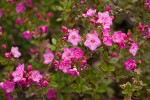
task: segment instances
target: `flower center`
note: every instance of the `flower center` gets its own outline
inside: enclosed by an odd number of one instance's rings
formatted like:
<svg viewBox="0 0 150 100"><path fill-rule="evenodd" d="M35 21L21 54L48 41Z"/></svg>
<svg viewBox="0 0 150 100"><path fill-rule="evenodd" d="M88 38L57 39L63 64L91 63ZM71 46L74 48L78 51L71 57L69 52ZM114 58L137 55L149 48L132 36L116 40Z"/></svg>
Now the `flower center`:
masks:
<svg viewBox="0 0 150 100"><path fill-rule="evenodd" d="M90 41L93 43L96 41L93 39Z"/></svg>

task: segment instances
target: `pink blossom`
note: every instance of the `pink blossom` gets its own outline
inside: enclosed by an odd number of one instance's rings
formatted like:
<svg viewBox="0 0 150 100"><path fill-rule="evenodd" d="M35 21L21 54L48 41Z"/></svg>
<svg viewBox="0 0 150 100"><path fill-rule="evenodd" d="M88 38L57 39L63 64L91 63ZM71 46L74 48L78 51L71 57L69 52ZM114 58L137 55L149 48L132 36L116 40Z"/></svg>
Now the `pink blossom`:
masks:
<svg viewBox="0 0 150 100"><path fill-rule="evenodd" d="M6 45L4 44L2 44L1 48L3 49L1 50L6 50Z"/></svg>
<svg viewBox="0 0 150 100"><path fill-rule="evenodd" d="M113 33L112 38L114 43L119 43L124 42L125 38L127 37L126 34L125 34L120 31L117 31Z"/></svg>
<svg viewBox="0 0 150 100"><path fill-rule="evenodd" d="M124 65L127 71L134 70L136 67L137 66L135 60L134 60L130 58L128 59L124 62Z"/></svg>
<svg viewBox="0 0 150 100"><path fill-rule="evenodd" d="M62 59L65 60L71 60L73 56L73 54L74 48L65 48L63 49L64 51L62 55Z"/></svg>
<svg viewBox="0 0 150 100"><path fill-rule="evenodd" d="M59 70L62 70L65 74L67 71L67 70L71 68L71 61L67 60L62 60L59 64Z"/></svg>
<svg viewBox="0 0 150 100"><path fill-rule="evenodd" d="M49 92L46 93L46 97L49 99L56 100L56 93L55 89L51 89L47 91Z"/></svg>
<svg viewBox="0 0 150 100"><path fill-rule="evenodd" d="M130 47L129 51L134 57L136 55L139 48L138 47L138 43L132 43Z"/></svg>
<svg viewBox="0 0 150 100"><path fill-rule="evenodd" d="M62 26L61 31L63 32L67 32L67 30L68 30L66 26Z"/></svg>
<svg viewBox="0 0 150 100"><path fill-rule="evenodd" d="M26 4L28 7L32 7L32 0L27 0L26 3Z"/></svg>
<svg viewBox="0 0 150 100"><path fill-rule="evenodd" d="M11 52L6 52L5 54L5 58L10 58L11 54Z"/></svg>
<svg viewBox="0 0 150 100"><path fill-rule="evenodd" d="M11 52L15 58L19 58L21 55L20 51L19 53L19 48L17 47L12 47L11 50Z"/></svg>
<svg viewBox="0 0 150 100"><path fill-rule="evenodd" d="M3 85L3 90L7 91L6 92L6 93L10 93L14 91L15 85L15 83L8 80L6 80Z"/></svg>
<svg viewBox="0 0 150 100"><path fill-rule="evenodd" d="M16 19L16 24L21 25L22 24L22 20L19 18Z"/></svg>
<svg viewBox="0 0 150 100"><path fill-rule="evenodd" d="M111 10L111 6L110 5L106 7L106 11L110 11Z"/></svg>
<svg viewBox="0 0 150 100"><path fill-rule="evenodd" d="M43 54L44 60L44 64L49 64L53 61L54 57L54 55L52 51L49 51Z"/></svg>
<svg viewBox="0 0 150 100"><path fill-rule="evenodd" d="M6 93L5 95L7 98L7 100L13 100L13 96L9 93Z"/></svg>
<svg viewBox="0 0 150 100"><path fill-rule="evenodd" d="M98 39L98 35L95 30L92 34L86 34L86 42L85 40L84 45L88 47L91 51L93 51L102 44L101 43L101 42L99 38Z"/></svg>
<svg viewBox="0 0 150 100"><path fill-rule="evenodd" d="M42 78L42 76L38 70L33 70L35 71L32 71L28 74L30 75L29 78L30 79L35 82L38 82L39 83Z"/></svg>
<svg viewBox="0 0 150 100"><path fill-rule="evenodd" d="M21 3L17 5L16 8L16 13L21 13L25 11L25 4L23 3Z"/></svg>
<svg viewBox="0 0 150 100"><path fill-rule="evenodd" d="M83 57L84 53L80 48L78 48L74 50L73 54L73 58L77 60L81 59Z"/></svg>
<svg viewBox="0 0 150 100"><path fill-rule="evenodd" d="M81 15L84 17L91 17L96 13L96 9L92 10L94 9L90 9L84 14Z"/></svg>
<svg viewBox="0 0 150 100"><path fill-rule="evenodd" d="M0 8L0 19L2 17L3 13L3 12Z"/></svg>
<svg viewBox="0 0 150 100"><path fill-rule="evenodd" d="M97 19L97 23L98 23L102 24L104 29L107 28L111 28L109 27L113 24L112 23L113 18L110 16L108 11L106 11L102 13L100 12L98 12Z"/></svg>
<svg viewBox="0 0 150 100"><path fill-rule="evenodd" d="M22 80L24 72L24 64L20 64L12 74L13 78L14 83L15 82L18 82Z"/></svg>
<svg viewBox="0 0 150 100"><path fill-rule="evenodd" d="M145 5L146 6L149 11L150 9L150 0L146 0Z"/></svg>
<svg viewBox="0 0 150 100"><path fill-rule="evenodd" d="M26 31L22 33L22 38L27 39L25 40L30 40L32 37L32 35L30 31Z"/></svg>
<svg viewBox="0 0 150 100"><path fill-rule="evenodd" d="M121 43L117 43L120 49L125 49L126 47L126 46L125 42L119 42Z"/></svg>
<svg viewBox="0 0 150 100"><path fill-rule="evenodd" d="M113 43L112 38L111 36L104 36L103 39L103 43L107 46L112 46L112 41Z"/></svg>
<svg viewBox="0 0 150 100"><path fill-rule="evenodd" d="M42 31L43 34L48 32L48 25L43 25L45 26L40 26L37 28L41 31Z"/></svg>
<svg viewBox="0 0 150 100"><path fill-rule="evenodd" d="M83 38L79 35L79 31L75 29L71 30L69 30L69 34L68 39L69 42L73 44L71 45L77 46L78 45L78 41L79 43L82 39Z"/></svg>
<svg viewBox="0 0 150 100"><path fill-rule="evenodd" d="M110 29L108 28L104 28L106 29L103 29L102 34L103 32L103 36L110 36Z"/></svg>
<svg viewBox="0 0 150 100"><path fill-rule="evenodd" d="M79 76L80 74L77 70L76 68L72 68L74 69L69 69L67 72L67 74L69 74L73 76Z"/></svg>

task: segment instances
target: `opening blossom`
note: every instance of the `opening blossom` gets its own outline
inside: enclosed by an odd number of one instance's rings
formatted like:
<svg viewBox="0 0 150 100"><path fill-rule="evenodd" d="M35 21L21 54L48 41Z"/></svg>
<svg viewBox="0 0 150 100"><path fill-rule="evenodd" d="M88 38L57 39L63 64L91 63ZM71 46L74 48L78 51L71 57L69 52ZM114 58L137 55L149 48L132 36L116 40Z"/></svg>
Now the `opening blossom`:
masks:
<svg viewBox="0 0 150 100"><path fill-rule="evenodd" d="M11 50L11 52L15 58L19 58L21 55L20 51L19 53L19 48L17 47L12 47Z"/></svg>
<svg viewBox="0 0 150 100"><path fill-rule="evenodd" d="M56 91L53 89L52 89L48 90L48 92L46 93L46 97L49 99L56 100Z"/></svg>
<svg viewBox="0 0 150 100"><path fill-rule="evenodd" d="M15 83L11 81L7 80L3 83L2 88L2 89L6 91L6 93L10 93L14 91L15 85Z"/></svg>
<svg viewBox="0 0 150 100"><path fill-rule="evenodd" d="M126 34L125 34L120 31L117 31L113 33L112 38L112 39L114 43L120 43L124 42L125 38L127 37Z"/></svg>
<svg viewBox="0 0 150 100"><path fill-rule="evenodd" d="M30 75L29 78L30 79L35 82L39 83L42 78L42 76L38 70L33 70L35 71L32 71L28 74Z"/></svg>
<svg viewBox="0 0 150 100"><path fill-rule="evenodd" d="M86 42L85 40L84 45L88 47L91 51L93 51L102 44L101 43L101 42L99 38L98 39L98 35L95 30L92 34L86 34Z"/></svg>
<svg viewBox="0 0 150 100"><path fill-rule="evenodd" d="M22 33L22 38L27 39L25 40L30 40L32 37L32 35L30 31L26 31Z"/></svg>
<svg viewBox="0 0 150 100"><path fill-rule="evenodd" d="M97 21L95 22L102 24L103 28L105 29L106 28L110 28L110 27L112 24L112 20L113 20L112 16L110 16L108 11L106 11L102 13L100 12L97 13L99 14L95 17L97 17Z"/></svg>
<svg viewBox="0 0 150 100"><path fill-rule="evenodd" d="M24 64L20 64L12 74L12 75L14 79L13 80L14 82L18 82L22 80L24 72Z"/></svg>
<svg viewBox="0 0 150 100"><path fill-rule="evenodd" d="M16 5L16 12L17 14L21 13L25 11L25 4L23 3L19 3L21 4Z"/></svg>
<svg viewBox="0 0 150 100"><path fill-rule="evenodd" d="M127 71L134 70L135 69L137 65L136 66L136 61L130 58L128 59L124 62L124 65Z"/></svg>
<svg viewBox="0 0 150 100"><path fill-rule="evenodd" d="M107 46L112 46L113 40L112 42L112 37L110 36L104 36L103 39L103 43Z"/></svg>
<svg viewBox="0 0 150 100"><path fill-rule="evenodd" d="M138 43L132 43L130 47L129 52L134 56L136 56L137 53L139 48L138 47Z"/></svg>
<svg viewBox="0 0 150 100"><path fill-rule="evenodd" d="M44 60L44 64L49 64L53 61L54 57L54 56L53 52L49 50L49 51L43 54Z"/></svg>
<svg viewBox="0 0 150 100"><path fill-rule="evenodd" d="M84 17L91 17L96 13L96 9L92 10L94 9L90 9L84 14L81 15Z"/></svg>
<svg viewBox="0 0 150 100"><path fill-rule="evenodd" d="M69 33L68 40L72 45L77 46L78 44L82 39L83 38L79 35L79 31L75 29L71 30L69 30Z"/></svg>

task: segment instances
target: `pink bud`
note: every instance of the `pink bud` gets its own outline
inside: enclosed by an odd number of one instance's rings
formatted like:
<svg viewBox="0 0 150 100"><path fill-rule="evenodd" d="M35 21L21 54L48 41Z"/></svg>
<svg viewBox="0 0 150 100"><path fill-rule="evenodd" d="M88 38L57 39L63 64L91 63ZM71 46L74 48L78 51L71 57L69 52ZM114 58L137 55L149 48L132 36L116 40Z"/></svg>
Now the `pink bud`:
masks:
<svg viewBox="0 0 150 100"><path fill-rule="evenodd" d="M110 5L106 7L106 11L110 11L111 10L111 6Z"/></svg>
<svg viewBox="0 0 150 100"><path fill-rule="evenodd" d="M62 32L66 32L68 30L66 26L62 26L61 30Z"/></svg>
<svg viewBox="0 0 150 100"><path fill-rule="evenodd" d="M11 54L12 53L9 52L5 53L5 58L10 58Z"/></svg>
<svg viewBox="0 0 150 100"><path fill-rule="evenodd" d="M58 53L57 51L56 56L61 57L61 53L59 51Z"/></svg>
<svg viewBox="0 0 150 100"><path fill-rule="evenodd" d="M1 50L6 50L6 45L4 44L2 44L1 48L3 49Z"/></svg>
<svg viewBox="0 0 150 100"><path fill-rule="evenodd" d="M19 17L16 21L16 24L21 25L22 23L22 21Z"/></svg>
<svg viewBox="0 0 150 100"><path fill-rule="evenodd" d="M112 56L113 57L117 57L117 54L116 53L112 53L111 57Z"/></svg>
<svg viewBox="0 0 150 100"><path fill-rule="evenodd" d="M32 71L32 66L30 65L29 64L27 68L28 72Z"/></svg>
<svg viewBox="0 0 150 100"><path fill-rule="evenodd" d="M127 37L130 37L131 36L131 32L128 32L127 35Z"/></svg>
<svg viewBox="0 0 150 100"><path fill-rule="evenodd" d="M90 19L90 23L95 24L97 22L93 19Z"/></svg>
<svg viewBox="0 0 150 100"><path fill-rule="evenodd" d="M82 64L85 64L83 65L87 64L87 61L86 60L82 60Z"/></svg>

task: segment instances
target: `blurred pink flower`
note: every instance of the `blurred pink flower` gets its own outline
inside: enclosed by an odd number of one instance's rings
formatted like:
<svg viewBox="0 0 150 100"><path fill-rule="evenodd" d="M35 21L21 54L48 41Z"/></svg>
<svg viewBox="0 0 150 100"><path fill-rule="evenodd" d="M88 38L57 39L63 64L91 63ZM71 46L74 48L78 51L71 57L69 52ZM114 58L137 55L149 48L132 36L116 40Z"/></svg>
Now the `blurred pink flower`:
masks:
<svg viewBox="0 0 150 100"><path fill-rule="evenodd" d="M13 79L14 82L18 82L22 80L24 72L24 64L22 64L18 65L18 66L14 72L12 73Z"/></svg>
<svg viewBox="0 0 150 100"><path fill-rule="evenodd" d="M23 3L19 3L21 4L17 4L16 7L16 12L17 14L21 13L25 11L25 4Z"/></svg>
<svg viewBox="0 0 150 100"><path fill-rule="evenodd" d="M54 56L53 52L49 50L48 52L47 50L47 52L43 54L44 60L44 64L49 64L53 61L54 57Z"/></svg>
<svg viewBox="0 0 150 100"><path fill-rule="evenodd" d="M61 70L65 73L67 73L67 70L71 68L71 61L69 60L62 60L59 64L58 68L60 69L58 70Z"/></svg>
<svg viewBox="0 0 150 100"><path fill-rule="evenodd" d="M30 31L24 31L22 34L22 38L27 39L25 40L30 40L32 37L32 35Z"/></svg>
<svg viewBox="0 0 150 100"><path fill-rule="evenodd" d="M38 28L43 34L48 32L48 25L43 25L45 26L39 26Z"/></svg>
<svg viewBox="0 0 150 100"><path fill-rule="evenodd" d="M79 31L75 29L71 30L69 30L69 34L68 39L69 42L73 44L71 45L77 46L78 44L82 39L83 38L79 35Z"/></svg>
<svg viewBox="0 0 150 100"><path fill-rule="evenodd" d="M35 71L30 71L29 76L28 78L33 81L36 82L38 82L39 83L42 78L42 76L38 70L33 70Z"/></svg>
<svg viewBox="0 0 150 100"><path fill-rule="evenodd" d="M112 37L110 36L104 36L103 39L103 43L107 46L112 46L113 40L112 42Z"/></svg>
<svg viewBox="0 0 150 100"><path fill-rule="evenodd" d="M73 58L77 60L81 59L83 57L84 53L80 48L76 48L73 53Z"/></svg>
<svg viewBox="0 0 150 100"><path fill-rule="evenodd" d="M69 69L67 72L67 74L69 74L73 76L79 76L80 74L77 70L76 68L72 68L74 69Z"/></svg>
<svg viewBox="0 0 150 100"><path fill-rule="evenodd" d="M86 13L81 15L84 17L91 17L96 13L96 9L92 10L94 9L88 9Z"/></svg>
<svg viewBox="0 0 150 100"><path fill-rule="evenodd" d="M10 93L14 91L15 85L15 83L11 81L7 80L6 80L3 85L3 88L1 88L7 92L5 93Z"/></svg>
<svg viewBox="0 0 150 100"><path fill-rule="evenodd" d="M2 17L3 13L3 12L0 8L0 19Z"/></svg>
<svg viewBox="0 0 150 100"><path fill-rule="evenodd" d="M11 50L11 52L15 58L19 58L21 55L20 51L19 53L19 48L17 47L12 47Z"/></svg>
<svg viewBox="0 0 150 100"><path fill-rule="evenodd" d="M49 99L56 100L56 93L55 89L51 89L47 91L49 92L46 93L46 97Z"/></svg>
<svg viewBox="0 0 150 100"><path fill-rule="evenodd" d="M107 28L111 28L109 27L113 24L112 23L113 18L110 16L108 11L106 11L102 13L100 12L98 12L97 19L97 21L95 22L102 24L104 29Z"/></svg>
<svg viewBox="0 0 150 100"><path fill-rule="evenodd" d="M117 31L113 33L112 38L114 43L119 43L124 42L125 38L127 37L126 34L125 34L120 31Z"/></svg>
<svg viewBox="0 0 150 100"><path fill-rule="evenodd" d="M136 67L137 66L135 60L133 60L130 58L128 59L124 62L124 65L127 71L134 70Z"/></svg>
<svg viewBox="0 0 150 100"><path fill-rule="evenodd" d="M138 47L138 43L132 43L130 47L129 52L134 56L136 56L137 52L139 48Z"/></svg>
<svg viewBox="0 0 150 100"><path fill-rule="evenodd" d="M64 51L62 55L62 59L65 60L71 60L73 56L74 48L65 48L63 49Z"/></svg>

